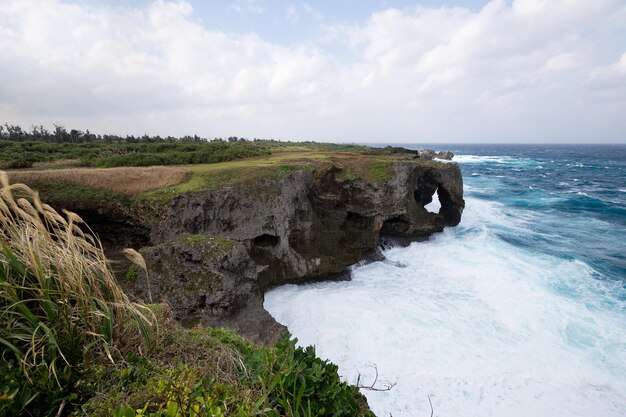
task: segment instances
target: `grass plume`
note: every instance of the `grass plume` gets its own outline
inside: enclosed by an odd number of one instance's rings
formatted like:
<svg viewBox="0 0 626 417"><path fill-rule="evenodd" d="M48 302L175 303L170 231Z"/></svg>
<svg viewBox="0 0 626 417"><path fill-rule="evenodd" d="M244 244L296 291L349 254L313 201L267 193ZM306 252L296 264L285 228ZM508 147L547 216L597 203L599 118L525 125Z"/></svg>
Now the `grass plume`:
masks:
<svg viewBox="0 0 626 417"><path fill-rule="evenodd" d="M24 184L10 184L6 173L0 171L0 360L6 363L17 363L21 372L31 383L36 378L38 384L44 383L51 387L61 386L72 376L75 366L91 355L98 355L113 361L115 349L141 346L150 342L154 323L151 313L145 306L131 302L118 285L109 268L100 243L88 230L79 216L70 212L64 212L64 216L40 201L38 194ZM132 341L138 336L143 341L138 344Z"/></svg>

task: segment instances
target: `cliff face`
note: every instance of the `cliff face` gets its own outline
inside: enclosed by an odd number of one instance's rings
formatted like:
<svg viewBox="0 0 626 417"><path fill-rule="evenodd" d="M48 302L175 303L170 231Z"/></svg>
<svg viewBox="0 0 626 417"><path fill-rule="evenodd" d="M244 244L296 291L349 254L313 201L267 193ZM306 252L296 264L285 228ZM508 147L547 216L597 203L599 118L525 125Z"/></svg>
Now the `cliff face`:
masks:
<svg viewBox="0 0 626 417"><path fill-rule="evenodd" d="M252 183L213 191L184 194L172 200L152 230L151 238L154 243L163 243L183 233L224 237L245 243L250 255L260 267L259 286L262 291L274 285L312 280L342 273L345 269L373 252L376 248L380 234L402 237L424 237L459 223L464 203L462 196L462 179L458 166L451 164L438 164L435 168L406 162L393 164L387 180L377 182L356 178L347 178L340 167L332 166L310 171L296 171L277 180L265 178ZM424 206L431 202L436 191L442 207L438 214L428 212Z"/></svg>
<svg viewBox="0 0 626 417"><path fill-rule="evenodd" d="M262 308L262 294L269 288L282 284L347 277L347 268L363 259L376 255L380 237L419 239L459 223L464 205L462 179L458 166L450 164L398 161L390 165L384 178L376 180L354 177L343 167L332 164L312 169L297 170L278 179L262 178L250 183L208 191L183 194L173 199L158 215L158 220L152 225L150 238L155 247L143 250L156 296L169 301L181 318L192 316L208 324L232 326L255 341L269 341L280 328ZM430 213L423 207L431 202L435 192L441 203L440 213ZM234 243L219 247L207 240L209 236Z"/></svg>
<svg viewBox="0 0 626 417"><path fill-rule="evenodd" d="M375 155L352 153L303 153L281 154L263 159L199 166L189 181L199 187L191 189L188 183L181 183L181 189L162 189L153 201L146 196L126 196L98 191L95 198L84 198L82 193L70 193L65 185L53 188L43 183L36 187L43 192L60 191L45 199L54 206L77 212L100 237L114 269L129 292L148 301L148 281L153 301L168 301L181 321L230 327L257 342L270 342L282 327L263 309L263 294L270 288L278 285L328 279L349 279L349 267L363 260L380 258L379 245L381 239L418 240L459 223L464 206L462 178L458 165L424 160L411 153L390 150L389 154ZM147 262L149 281L143 273L124 279L129 264L119 257L122 247L139 247ZM439 213L431 213L426 208L436 192L441 204Z"/></svg>

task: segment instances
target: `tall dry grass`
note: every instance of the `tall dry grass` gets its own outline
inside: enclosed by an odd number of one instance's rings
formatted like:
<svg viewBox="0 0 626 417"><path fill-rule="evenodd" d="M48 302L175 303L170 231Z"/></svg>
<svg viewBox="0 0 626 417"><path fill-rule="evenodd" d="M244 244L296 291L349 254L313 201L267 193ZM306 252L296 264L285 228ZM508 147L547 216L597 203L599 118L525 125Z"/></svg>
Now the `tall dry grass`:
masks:
<svg viewBox="0 0 626 417"><path fill-rule="evenodd" d="M117 348L124 346L140 350L142 344L150 344L154 323L153 316L146 306L130 302L117 283L109 268L100 243L92 234L83 232L78 225L83 223L78 215L66 211L63 216L39 200L38 194L24 184L10 184L6 174L0 170L0 361L13 361L18 363L26 378L32 380L34 374L41 385L41 377L50 385L62 385L71 375L75 366L93 354L113 360Z"/></svg>
<svg viewBox="0 0 626 417"><path fill-rule="evenodd" d="M152 167L91 168L76 168L43 170L13 171L8 174L10 181L15 183L34 184L45 182L69 182L91 187L109 190L130 195L136 195L143 192L178 184L183 181L190 175L190 171L175 167L155 166Z"/></svg>

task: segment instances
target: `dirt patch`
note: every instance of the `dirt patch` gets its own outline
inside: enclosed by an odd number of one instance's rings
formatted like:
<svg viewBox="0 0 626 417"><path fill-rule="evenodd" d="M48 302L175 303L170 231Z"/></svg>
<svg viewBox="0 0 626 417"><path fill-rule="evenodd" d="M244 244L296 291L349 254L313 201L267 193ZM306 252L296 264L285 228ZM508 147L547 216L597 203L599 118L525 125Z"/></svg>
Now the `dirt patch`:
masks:
<svg viewBox="0 0 626 417"><path fill-rule="evenodd" d="M153 167L130 167L99 169L95 168L81 168L46 170L13 171L9 173L11 183L39 184L49 182L68 182L95 188L104 189L129 195L136 195L151 190L178 184L188 178L190 171L175 167L157 166Z"/></svg>

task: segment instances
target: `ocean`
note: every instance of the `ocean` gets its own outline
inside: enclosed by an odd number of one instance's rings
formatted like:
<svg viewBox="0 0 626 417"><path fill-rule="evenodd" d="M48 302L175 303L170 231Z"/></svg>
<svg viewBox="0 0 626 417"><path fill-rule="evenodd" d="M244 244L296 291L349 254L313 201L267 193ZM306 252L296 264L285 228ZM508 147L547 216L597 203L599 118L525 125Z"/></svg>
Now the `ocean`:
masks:
<svg viewBox="0 0 626 417"><path fill-rule="evenodd" d="M370 386L378 372L378 379L374 387L383 391L363 390L373 411L380 417L448 416L453 417L626 416L626 145L402 145L407 147L452 150L463 173L466 205L461 224L433 236L427 241L385 250L387 260L355 268L352 281L281 286L265 295L265 308L297 338L300 345L316 345L318 355L337 364L343 379L354 384L360 374L362 383Z"/></svg>

